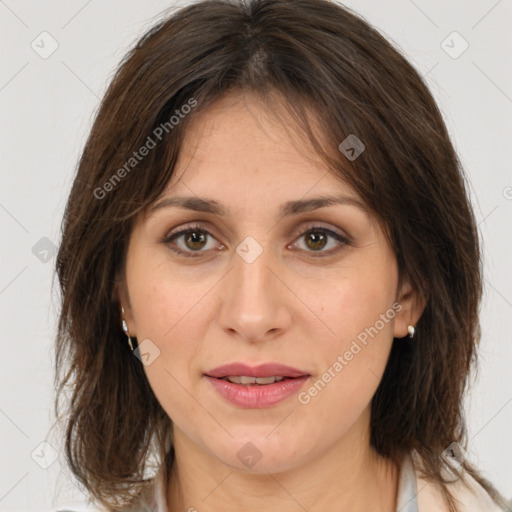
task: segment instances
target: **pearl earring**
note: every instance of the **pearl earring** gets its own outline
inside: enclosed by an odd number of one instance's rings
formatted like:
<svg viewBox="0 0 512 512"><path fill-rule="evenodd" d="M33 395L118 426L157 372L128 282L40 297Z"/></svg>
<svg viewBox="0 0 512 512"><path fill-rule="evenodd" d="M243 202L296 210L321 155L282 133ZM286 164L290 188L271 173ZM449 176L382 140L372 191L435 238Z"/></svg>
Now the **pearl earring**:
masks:
<svg viewBox="0 0 512 512"><path fill-rule="evenodd" d="M124 307L122 307L122 327L128 339L128 343L130 347L131 350L134 351L134 347L133 346L131 337L130 337L127 324L124 318Z"/></svg>
<svg viewBox="0 0 512 512"><path fill-rule="evenodd" d="M415 327L413 325L409 325L408 328L408 337L412 339L414 337L415 333Z"/></svg>

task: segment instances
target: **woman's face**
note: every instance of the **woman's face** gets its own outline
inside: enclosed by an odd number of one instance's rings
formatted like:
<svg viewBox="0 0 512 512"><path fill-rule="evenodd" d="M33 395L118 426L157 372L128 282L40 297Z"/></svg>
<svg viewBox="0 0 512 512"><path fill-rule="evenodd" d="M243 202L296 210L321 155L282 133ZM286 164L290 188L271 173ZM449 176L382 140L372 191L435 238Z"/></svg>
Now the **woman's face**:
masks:
<svg viewBox="0 0 512 512"><path fill-rule="evenodd" d="M253 96L229 96L198 115L190 125L173 178L154 208L135 224L127 253L126 290L121 298L131 335L137 337L143 355L144 369L154 393L173 422L176 447L187 446L208 459L249 472L283 471L308 462L325 453L358 449L369 444L369 404L384 371L394 336L405 337L410 316L410 291L398 288L397 261L377 222L351 188L332 176L308 146L292 141L288 132L267 113ZM290 377L274 384L236 384L237 376L267 376ZM202 211L171 204L171 199L190 197L188 205ZM322 206L313 198L340 197L340 202ZM256 368L266 364L279 364L296 369L296 373L280 367ZM248 368L214 369L237 362ZM233 375L233 383L219 377Z"/></svg>

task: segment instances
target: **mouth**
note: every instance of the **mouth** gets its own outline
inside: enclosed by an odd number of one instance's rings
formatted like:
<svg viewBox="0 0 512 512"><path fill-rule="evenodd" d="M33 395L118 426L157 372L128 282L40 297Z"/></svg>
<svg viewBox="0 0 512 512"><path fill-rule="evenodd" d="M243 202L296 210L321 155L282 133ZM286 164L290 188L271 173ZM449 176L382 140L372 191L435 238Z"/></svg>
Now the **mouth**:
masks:
<svg viewBox="0 0 512 512"><path fill-rule="evenodd" d="M221 396L235 406L246 408L260 408L269 407L290 397L299 391L311 376L308 372L278 363L268 363L253 367L243 363L232 363L207 371L205 376Z"/></svg>

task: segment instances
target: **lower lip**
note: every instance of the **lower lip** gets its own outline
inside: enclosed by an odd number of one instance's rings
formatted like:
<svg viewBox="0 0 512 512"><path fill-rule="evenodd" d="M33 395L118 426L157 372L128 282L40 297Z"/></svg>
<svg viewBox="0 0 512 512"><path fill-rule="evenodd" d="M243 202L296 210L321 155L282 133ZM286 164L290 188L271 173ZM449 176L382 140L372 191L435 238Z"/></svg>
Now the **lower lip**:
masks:
<svg viewBox="0 0 512 512"><path fill-rule="evenodd" d="M244 408L265 408L280 402L288 398L298 392L310 376L306 375L298 378L288 379L271 384L263 385L245 385L232 383L226 380L206 376L220 395L236 406Z"/></svg>

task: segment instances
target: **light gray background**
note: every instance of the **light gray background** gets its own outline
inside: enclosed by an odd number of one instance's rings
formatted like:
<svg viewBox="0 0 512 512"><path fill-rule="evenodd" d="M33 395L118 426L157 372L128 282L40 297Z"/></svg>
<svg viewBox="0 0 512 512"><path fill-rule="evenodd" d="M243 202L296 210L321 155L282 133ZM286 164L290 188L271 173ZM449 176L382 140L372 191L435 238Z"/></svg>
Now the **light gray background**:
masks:
<svg viewBox="0 0 512 512"><path fill-rule="evenodd" d="M0 0L0 31L2 54L0 74L1 164L0 214L1 236L0 295L2 352L1 356L0 439L1 452L0 511L43 511L66 505L78 506L86 500L69 477L60 441L49 436L53 418L53 340L58 302L51 292L54 260L48 240L58 245L60 221L76 164L96 109L114 69L128 47L157 19L162 10L178 3L164 0L102 2L94 0L32 2L19 0ZM511 43L512 0L451 1L437 0L399 0L387 1L353 0L345 2L397 43L426 79L441 107L452 136L470 178L476 214L484 244L486 294L482 311L483 335L479 376L468 399L470 456L507 497L512 497L512 345L510 341L510 321L512 317L512 250L510 222L512 212L511 133L512 116ZM51 40L42 33L46 31L58 42L57 50L45 60L31 47L32 41L41 52L50 50ZM52 449L41 442L47 441L56 449L57 459L45 470L30 456L44 464L52 462ZM458 58L451 58L463 48L464 41L451 32L457 31L470 45Z"/></svg>

